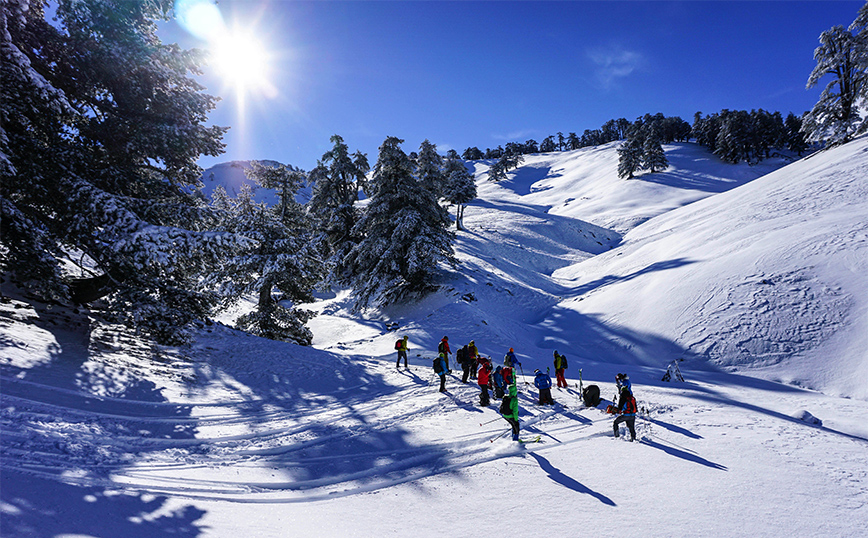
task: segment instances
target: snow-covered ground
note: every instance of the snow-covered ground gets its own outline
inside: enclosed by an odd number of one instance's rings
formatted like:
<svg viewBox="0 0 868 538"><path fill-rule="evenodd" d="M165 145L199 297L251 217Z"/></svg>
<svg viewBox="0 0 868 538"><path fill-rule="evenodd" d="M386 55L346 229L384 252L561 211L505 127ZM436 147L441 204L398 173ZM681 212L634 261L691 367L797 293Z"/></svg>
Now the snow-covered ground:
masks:
<svg viewBox="0 0 868 538"><path fill-rule="evenodd" d="M671 169L629 181L617 180L615 145L530 157L499 185L485 181L485 163L480 163L479 199L469 206L455 249L462 263L459 272L444 276L442 291L420 302L362 316L350 313L343 292L317 302L312 349L254 338L219 324L203 324L194 347L178 349L153 346L82 311L36 303L5 287L0 310L0 533L3 537L302 536L467 536L480 534L563 536L861 536L868 525L868 276L868 140L862 139L789 165L778 159L754 167L725 165L691 143L666 146ZM554 389L555 407L538 407L528 374L519 382L523 437L543 440L522 446L499 436L507 427L495 409L478 407L478 389L450 375L445 395L432 385L431 356L445 334L454 348L472 340L499 364L507 348L514 346L526 373L549 366L555 348L569 358L569 389ZM642 414L637 444L612 438L612 416L604 414L618 372L629 373ZM582 408L576 387L580 367L584 385L598 384L605 400L598 408ZM393 342L409 335L411 370L395 370ZM679 357L686 382L661 382L667 364Z"/></svg>

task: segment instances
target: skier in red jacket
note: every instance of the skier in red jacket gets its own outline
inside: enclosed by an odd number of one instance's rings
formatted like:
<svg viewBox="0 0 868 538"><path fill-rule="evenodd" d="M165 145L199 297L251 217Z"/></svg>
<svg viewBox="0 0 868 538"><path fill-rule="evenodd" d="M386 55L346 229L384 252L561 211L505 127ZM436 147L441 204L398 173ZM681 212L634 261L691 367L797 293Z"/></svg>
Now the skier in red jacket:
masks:
<svg viewBox="0 0 868 538"><path fill-rule="evenodd" d="M492 366L490 360L480 356L478 359L479 364L478 377L478 384L481 390L480 397L480 404L487 407L490 403L489 384L490 375L492 371Z"/></svg>

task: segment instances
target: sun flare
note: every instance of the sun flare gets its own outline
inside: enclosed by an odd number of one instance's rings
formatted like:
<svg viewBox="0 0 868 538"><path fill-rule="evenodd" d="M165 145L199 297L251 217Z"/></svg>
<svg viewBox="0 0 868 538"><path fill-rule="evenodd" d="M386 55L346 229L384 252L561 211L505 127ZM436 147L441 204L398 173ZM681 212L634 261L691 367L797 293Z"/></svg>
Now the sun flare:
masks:
<svg viewBox="0 0 868 538"><path fill-rule="evenodd" d="M211 46L212 63L216 70L228 85L235 87L237 91L247 92L253 90L262 91L268 93L270 87L269 76L269 57L266 47L256 38L248 34L236 32L230 32L214 40Z"/></svg>

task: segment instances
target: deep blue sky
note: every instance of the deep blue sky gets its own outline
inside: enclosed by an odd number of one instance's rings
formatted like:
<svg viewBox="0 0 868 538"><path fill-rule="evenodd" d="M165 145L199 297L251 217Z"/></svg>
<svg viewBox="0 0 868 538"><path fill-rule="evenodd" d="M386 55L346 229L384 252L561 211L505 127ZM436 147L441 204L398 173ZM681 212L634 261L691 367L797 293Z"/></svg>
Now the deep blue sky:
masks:
<svg viewBox="0 0 868 538"><path fill-rule="evenodd" d="M488 2L221 0L218 5L227 23L252 27L272 52L272 81L278 92L274 97L249 95L242 115L234 96L209 74L202 79L209 91L224 98L210 118L215 124L229 126L226 155L200 160L203 167L235 159L272 159L310 169L330 146L329 136L340 133L351 149L366 152L372 165L386 135L403 138L405 152L414 151L426 137L444 150L476 146L483 150L509 142L598 128L608 119L660 112L692 122L694 112L712 113L724 109L762 109L800 114L814 105L822 88L805 89L819 34L834 25L850 25L863 1L708 1ZM165 42L179 42L184 48L205 46L172 23L161 34Z"/></svg>

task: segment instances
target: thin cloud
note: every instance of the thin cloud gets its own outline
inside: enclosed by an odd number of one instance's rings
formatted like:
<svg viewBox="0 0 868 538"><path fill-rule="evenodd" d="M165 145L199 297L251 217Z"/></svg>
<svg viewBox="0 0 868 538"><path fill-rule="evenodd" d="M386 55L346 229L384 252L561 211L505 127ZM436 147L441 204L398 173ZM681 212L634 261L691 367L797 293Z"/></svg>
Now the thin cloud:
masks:
<svg viewBox="0 0 868 538"><path fill-rule="evenodd" d="M604 88L610 88L620 80L630 75L641 67L645 57L640 53L617 46L606 48L595 48L587 51L587 56L596 67L594 73L596 81Z"/></svg>

